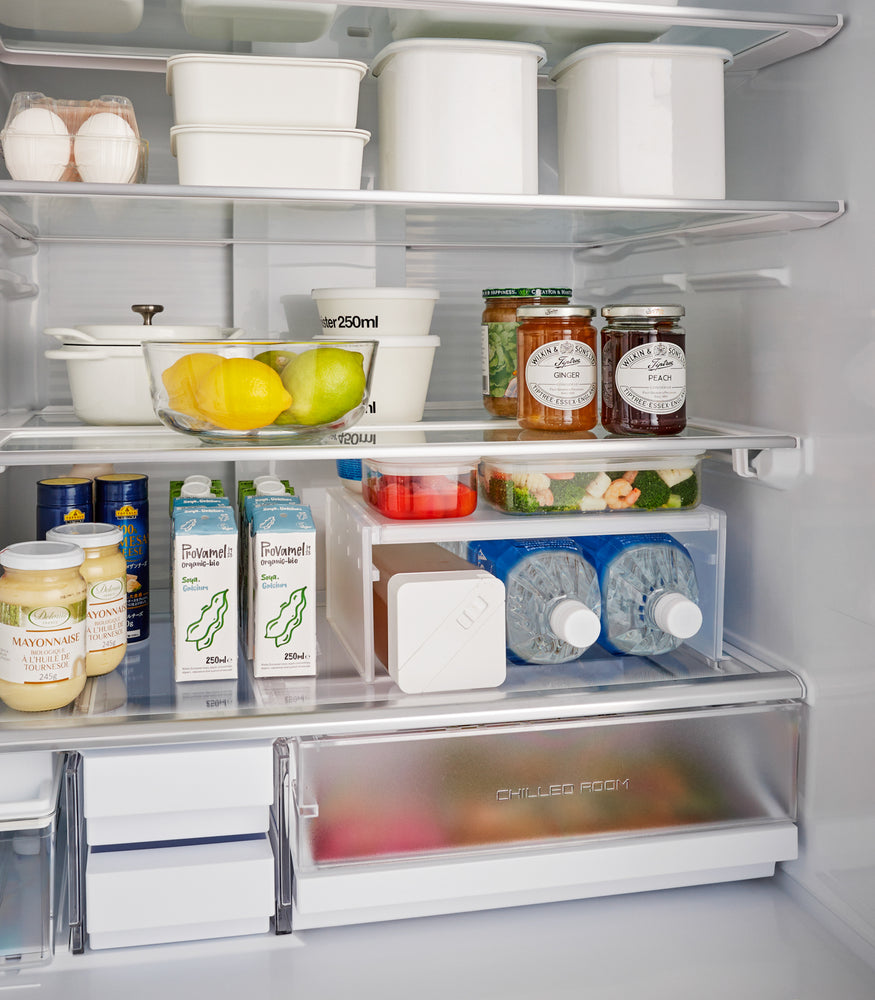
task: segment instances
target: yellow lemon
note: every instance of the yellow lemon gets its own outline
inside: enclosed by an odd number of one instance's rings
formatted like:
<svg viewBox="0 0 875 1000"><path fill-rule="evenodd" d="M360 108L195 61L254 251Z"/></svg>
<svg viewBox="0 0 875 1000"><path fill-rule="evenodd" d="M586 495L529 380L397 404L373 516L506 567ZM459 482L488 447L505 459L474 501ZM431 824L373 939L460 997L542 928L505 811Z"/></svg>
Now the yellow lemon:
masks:
<svg viewBox="0 0 875 1000"><path fill-rule="evenodd" d="M225 358L199 378L195 387L195 401L200 414L222 429L249 430L269 424L290 405L291 397L284 387L279 374L267 365L253 358Z"/></svg>
<svg viewBox="0 0 875 1000"><path fill-rule="evenodd" d="M291 405L275 421L281 424L293 423L312 426L331 423L361 404L366 385L362 353L333 347L320 347L299 354L285 366L282 375L283 384L291 395Z"/></svg>
<svg viewBox="0 0 875 1000"><path fill-rule="evenodd" d="M168 405L171 410L196 417L202 416L198 410L194 393L195 386L200 377L219 363L222 359L218 355L206 353L193 353L182 356L162 373L162 380L168 394Z"/></svg>

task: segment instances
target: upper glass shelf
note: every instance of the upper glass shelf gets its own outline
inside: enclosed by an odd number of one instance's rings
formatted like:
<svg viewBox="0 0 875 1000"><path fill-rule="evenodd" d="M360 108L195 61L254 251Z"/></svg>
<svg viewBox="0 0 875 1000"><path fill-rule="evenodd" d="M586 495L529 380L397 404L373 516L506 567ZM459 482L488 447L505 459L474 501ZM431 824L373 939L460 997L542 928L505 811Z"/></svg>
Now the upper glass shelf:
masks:
<svg viewBox="0 0 875 1000"><path fill-rule="evenodd" d="M674 7L669 0L641 4L605 0L423 0L350 0L336 5L325 0L278 5L270 0L32 0L28 3L0 0L0 63L163 72L167 56L180 51L248 52L298 54L337 55L370 61L383 46L400 38L447 36L490 38L537 42L547 50L549 68L582 44L619 40L718 45L734 53L734 70L751 71L822 45L843 26L838 14L776 14L710 8L703 2Z"/></svg>
<svg viewBox="0 0 875 1000"><path fill-rule="evenodd" d="M16 238L34 242L158 242L172 244L276 244L394 246L430 248L491 247L560 248L597 251L636 242L681 237L702 242L758 234L820 227L844 214L842 200L780 202L577 197L554 195L511 196L365 191L189 187L173 185L127 185L0 181L0 227Z"/></svg>

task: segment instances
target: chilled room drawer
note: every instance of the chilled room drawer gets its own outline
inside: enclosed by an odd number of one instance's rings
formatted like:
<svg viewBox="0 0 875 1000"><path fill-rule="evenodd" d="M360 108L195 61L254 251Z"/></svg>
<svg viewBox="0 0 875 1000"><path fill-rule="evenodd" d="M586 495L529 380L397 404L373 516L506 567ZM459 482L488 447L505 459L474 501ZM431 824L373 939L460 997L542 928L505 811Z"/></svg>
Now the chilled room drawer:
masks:
<svg viewBox="0 0 875 1000"><path fill-rule="evenodd" d="M152 841L223 837L267 832L269 824L269 810L273 800L273 758L271 741L85 751L83 755L83 812L86 822L87 842L92 845L142 843Z"/></svg>
<svg viewBox="0 0 875 1000"><path fill-rule="evenodd" d="M785 822L795 819L800 705L792 702L635 714L554 722L520 723L349 737L305 737L292 740L291 848L297 876L383 862L443 859L584 844L590 841Z"/></svg>

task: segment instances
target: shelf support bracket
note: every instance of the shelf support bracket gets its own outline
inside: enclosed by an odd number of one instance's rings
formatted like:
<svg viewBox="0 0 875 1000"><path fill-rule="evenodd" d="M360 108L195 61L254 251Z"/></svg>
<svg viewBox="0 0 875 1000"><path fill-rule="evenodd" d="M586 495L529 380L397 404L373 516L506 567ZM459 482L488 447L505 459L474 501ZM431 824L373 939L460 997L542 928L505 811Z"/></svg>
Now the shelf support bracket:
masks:
<svg viewBox="0 0 875 1000"><path fill-rule="evenodd" d="M752 458L750 450L746 448L732 449L732 463L733 471L742 478L753 479L773 489L782 490L791 489L809 470L808 463L810 448L806 441L800 441L795 449L766 449L755 452Z"/></svg>

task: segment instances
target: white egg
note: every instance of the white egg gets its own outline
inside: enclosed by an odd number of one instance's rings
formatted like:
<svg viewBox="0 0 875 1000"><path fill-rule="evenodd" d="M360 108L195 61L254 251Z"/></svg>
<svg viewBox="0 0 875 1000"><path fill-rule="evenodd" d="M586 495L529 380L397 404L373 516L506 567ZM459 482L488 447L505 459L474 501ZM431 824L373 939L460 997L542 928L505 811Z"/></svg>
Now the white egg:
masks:
<svg viewBox="0 0 875 1000"><path fill-rule="evenodd" d="M122 117L112 112L99 112L87 118L80 127L74 139L73 155L82 180L86 182L103 183L125 183L133 180L138 163L139 142L133 129Z"/></svg>
<svg viewBox="0 0 875 1000"><path fill-rule="evenodd" d="M48 108L30 107L17 114L5 129L3 136L3 150L7 168L12 178L16 180L47 181L59 181L70 162L71 140L63 119Z"/></svg>

